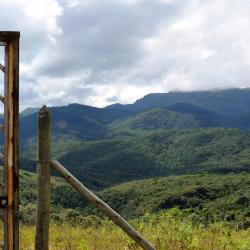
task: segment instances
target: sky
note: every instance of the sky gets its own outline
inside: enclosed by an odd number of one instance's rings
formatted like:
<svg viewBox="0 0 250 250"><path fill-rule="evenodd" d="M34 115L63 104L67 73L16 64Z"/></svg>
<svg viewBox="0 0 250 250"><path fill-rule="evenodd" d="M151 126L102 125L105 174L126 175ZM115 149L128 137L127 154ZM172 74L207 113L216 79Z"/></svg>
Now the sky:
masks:
<svg viewBox="0 0 250 250"><path fill-rule="evenodd" d="M250 0L244 0L129 0L0 0L0 30L21 30L20 51L20 105L21 109L28 107L39 107L45 104L52 106L66 105L70 103L79 103L101 107L114 103L131 103L149 93L176 91L186 91L229 88L234 87L250 87ZM0 71L0 92L3 91L3 77ZM0 62L3 61L3 48L0 48Z"/></svg>

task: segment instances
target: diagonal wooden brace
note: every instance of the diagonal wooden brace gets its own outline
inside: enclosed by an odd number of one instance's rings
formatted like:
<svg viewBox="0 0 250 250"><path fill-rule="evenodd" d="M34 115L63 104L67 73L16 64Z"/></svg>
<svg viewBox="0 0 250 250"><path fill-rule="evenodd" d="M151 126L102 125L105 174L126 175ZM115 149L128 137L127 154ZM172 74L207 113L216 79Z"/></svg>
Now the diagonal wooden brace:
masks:
<svg viewBox="0 0 250 250"><path fill-rule="evenodd" d="M4 96L0 95L0 100L3 104L5 101L5 100Z"/></svg>
<svg viewBox="0 0 250 250"><path fill-rule="evenodd" d="M0 70L5 73L5 66L0 63Z"/></svg>

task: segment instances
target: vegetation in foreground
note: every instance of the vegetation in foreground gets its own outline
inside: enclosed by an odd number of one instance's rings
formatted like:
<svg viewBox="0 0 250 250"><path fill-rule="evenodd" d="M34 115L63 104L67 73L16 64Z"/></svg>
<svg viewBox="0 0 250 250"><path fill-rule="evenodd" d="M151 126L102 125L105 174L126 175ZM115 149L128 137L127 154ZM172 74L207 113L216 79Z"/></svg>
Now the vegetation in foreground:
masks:
<svg viewBox="0 0 250 250"><path fill-rule="evenodd" d="M246 230L240 230L225 223L213 223L206 227L198 223L190 222L179 209L174 208L167 211L152 215L148 214L141 219L132 221L133 226L139 230L141 234L154 244L157 250L206 250L210 249L223 250L250 250L250 229ZM83 221L79 222L73 216L70 223L58 225L56 224L51 225L50 240L50 250L133 250L140 249L126 234L119 229L110 221L102 221L91 218L87 218ZM26 250L33 249L34 245L35 228L32 226L23 226L21 228L21 243L20 250ZM2 230L1 235L2 238Z"/></svg>
<svg viewBox="0 0 250 250"><path fill-rule="evenodd" d="M250 173L220 175L212 174L202 174L175 176L152 178L124 183L95 193L127 219L136 219L148 213L155 213L172 208L177 207L186 214L186 217L191 216L197 221L205 225L215 222L226 222L236 226L250 227L250 214L249 210L250 202ZM52 217L55 222L62 223L66 221L73 216L77 216L80 221L83 217L94 215L102 218L104 216L95 209L74 190L67 185L61 178L56 177L52 177ZM23 223L31 225L35 223L36 199L36 175L33 173L21 171L20 188L21 186L21 219Z"/></svg>

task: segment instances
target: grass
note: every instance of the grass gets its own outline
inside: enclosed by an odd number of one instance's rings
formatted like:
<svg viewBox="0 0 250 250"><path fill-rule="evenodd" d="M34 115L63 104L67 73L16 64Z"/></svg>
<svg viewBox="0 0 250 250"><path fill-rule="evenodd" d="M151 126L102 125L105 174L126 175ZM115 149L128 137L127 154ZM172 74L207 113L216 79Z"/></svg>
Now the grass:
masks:
<svg viewBox="0 0 250 250"><path fill-rule="evenodd" d="M132 221L132 225L147 239L154 244L157 250L238 250L250 250L250 229L246 230L239 230L225 223L212 223L206 227L200 224L194 224L184 218L182 212L175 208L154 215L148 214L141 219ZM64 224L52 224L50 228L50 249L53 250L138 250L141 248L123 232L114 225L111 221L106 220L99 223L87 227L75 222ZM35 227L31 226L22 225L20 232L20 250L28 250L34 249ZM1 239L3 234L1 229Z"/></svg>

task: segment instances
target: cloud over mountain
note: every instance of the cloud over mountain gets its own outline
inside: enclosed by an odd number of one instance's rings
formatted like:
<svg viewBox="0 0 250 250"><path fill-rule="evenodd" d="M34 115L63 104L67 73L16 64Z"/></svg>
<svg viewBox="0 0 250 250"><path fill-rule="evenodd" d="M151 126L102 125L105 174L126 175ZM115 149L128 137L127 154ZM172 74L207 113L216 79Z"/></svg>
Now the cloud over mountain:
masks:
<svg viewBox="0 0 250 250"><path fill-rule="evenodd" d="M219 0L204 1L198 0L132 0L128 1L122 0L84 1L32 0L34 1L14 0L6 1L0 0L0 30L18 30L22 31L21 44L21 107L42 105L44 103L51 105L59 105L73 102L77 102L101 106L108 104L114 101L124 102L131 102L149 92L166 92L170 90L196 90L213 88L242 87L250 86L250 49L248 45L250 38L250 5L249 1Z"/></svg>

